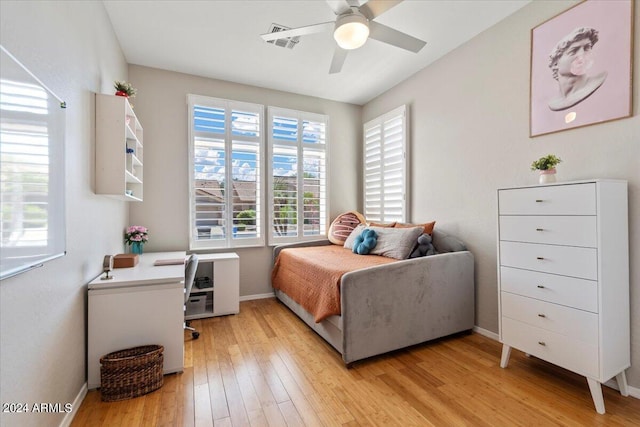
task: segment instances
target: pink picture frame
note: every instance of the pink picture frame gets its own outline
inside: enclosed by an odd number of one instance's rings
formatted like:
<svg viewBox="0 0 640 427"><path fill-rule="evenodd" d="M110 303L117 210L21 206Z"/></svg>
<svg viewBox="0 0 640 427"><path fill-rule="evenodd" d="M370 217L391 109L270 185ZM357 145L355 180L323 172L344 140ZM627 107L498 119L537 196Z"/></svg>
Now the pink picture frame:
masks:
<svg viewBox="0 0 640 427"><path fill-rule="evenodd" d="M533 137L628 117L632 116L633 16L633 0L586 0L532 29L531 34L530 115L530 137Z"/></svg>

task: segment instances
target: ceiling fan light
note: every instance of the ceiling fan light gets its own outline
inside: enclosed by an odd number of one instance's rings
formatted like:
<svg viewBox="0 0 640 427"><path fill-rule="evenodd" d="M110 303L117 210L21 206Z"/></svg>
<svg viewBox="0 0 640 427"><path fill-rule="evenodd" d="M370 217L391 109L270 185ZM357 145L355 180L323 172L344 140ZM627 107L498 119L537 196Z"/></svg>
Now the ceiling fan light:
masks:
<svg viewBox="0 0 640 427"><path fill-rule="evenodd" d="M339 46L343 49L352 50L360 47L367 41L369 34L369 28L367 19L362 15L358 13L353 13L347 15L341 16L336 22L334 33L334 38Z"/></svg>

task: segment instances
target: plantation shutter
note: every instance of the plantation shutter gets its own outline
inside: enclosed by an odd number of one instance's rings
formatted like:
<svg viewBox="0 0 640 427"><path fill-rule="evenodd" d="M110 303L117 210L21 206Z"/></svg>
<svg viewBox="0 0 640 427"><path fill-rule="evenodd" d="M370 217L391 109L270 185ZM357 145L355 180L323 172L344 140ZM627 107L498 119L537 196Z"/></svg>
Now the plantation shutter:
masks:
<svg viewBox="0 0 640 427"><path fill-rule="evenodd" d="M268 220L270 244L314 239L326 234L327 224L327 147L326 135L328 121L326 116L277 108L269 108L269 145L270 149L268 166L270 211Z"/></svg>
<svg viewBox="0 0 640 427"><path fill-rule="evenodd" d="M198 96L189 95L190 125L190 207L191 249L264 245L264 234L262 230L261 170L263 151L263 106Z"/></svg>
<svg viewBox="0 0 640 427"><path fill-rule="evenodd" d="M2 268L0 278L6 278L51 259L64 255L65 239L64 195L64 114L59 101L40 84L25 82L36 79L31 76L27 79L20 78L21 74L11 75L15 80L3 77L0 82L0 182L1 230L0 247Z"/></svg>
<svg viewBox="0 0 640 427"><path fill-rule="evenodd" d="M363 126L364 144L364 214L368 221L384 222L399 221L407 221L407 178L408 174L407 137L407 106L402 106L367 123Z"/></svg>

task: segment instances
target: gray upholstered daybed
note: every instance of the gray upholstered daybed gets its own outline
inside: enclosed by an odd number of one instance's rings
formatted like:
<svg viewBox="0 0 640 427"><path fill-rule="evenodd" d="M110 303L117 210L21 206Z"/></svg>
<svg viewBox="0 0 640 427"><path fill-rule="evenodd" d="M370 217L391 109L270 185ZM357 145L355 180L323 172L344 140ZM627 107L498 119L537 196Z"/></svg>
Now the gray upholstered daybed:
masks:
<svg viewBox="0 0 640 427"><path fill-rule="evenodd" d="M339 282L340 315L331 315L320 322L291 297L280 290L275 288L275 296L297 315L341 354L347 366L356 361L470 329L474 326L474 259L472 254L457 240L435 229L432 242L439 254L398 261L345 273ZM283 245L274 248L274 263L282 250L288 248L332 245L327 239L318 242Z"/></svg>

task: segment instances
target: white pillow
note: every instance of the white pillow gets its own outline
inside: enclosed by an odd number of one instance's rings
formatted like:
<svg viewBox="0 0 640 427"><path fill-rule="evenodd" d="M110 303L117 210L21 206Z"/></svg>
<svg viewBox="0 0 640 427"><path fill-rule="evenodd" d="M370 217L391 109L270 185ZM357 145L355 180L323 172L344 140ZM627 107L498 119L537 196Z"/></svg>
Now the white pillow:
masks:
<svg viewBox="0 0 640 427"><path fill-rule="evenodd" d="M361 234L365 228L370 228L372 227L368 227L364 224L358 224L352 231L345 241L343 247L349 249L353 249L355 238Z"/></svg>
<svg viewBox="0 0 640 427"><path fill-rule="evenodd" d="M425 229L421 226L406 228L395 228L370 226L366 228L374 230L377 234L377 244L369 253L379 255L401 260L407 259L415 246L418 238ZM356 233L357 228L352 234Z"/></svg>

